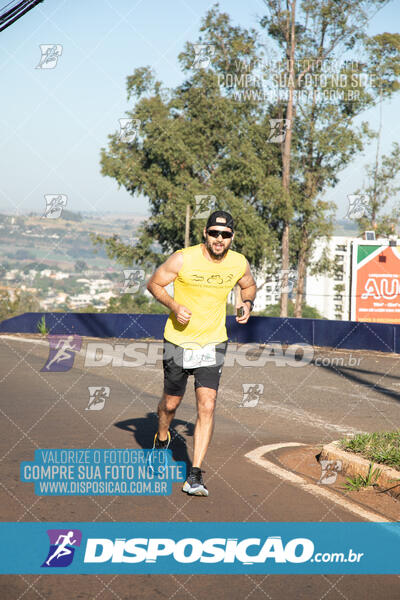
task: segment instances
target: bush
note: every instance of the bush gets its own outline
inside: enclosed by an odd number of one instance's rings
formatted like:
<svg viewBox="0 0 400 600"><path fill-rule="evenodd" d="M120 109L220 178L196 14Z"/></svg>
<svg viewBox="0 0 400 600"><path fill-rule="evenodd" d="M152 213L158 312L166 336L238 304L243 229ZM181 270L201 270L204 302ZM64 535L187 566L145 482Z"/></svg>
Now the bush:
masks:
<svg viewBox="0 0 400 600"><path fill-rule="evenodd" d="M274 304L266 307L263 311L251 313L255 316L259 316L280 317L280 304ZM325 318L321 316L317 309L304 304L302 311L302 318L322 319ZM294 308L295 306L293 302L289 300L288 305L288 317L294 317Z"/></svg>
<svg viewBox="0 0 400 600"><path fill-rule="evenodd" d="M40 305L36 297L32 294L28 292L17 292L13 300L12 301L10 294L4 290L0 292L0 321L28 312L36 312L40 311Z"/></svg>
<svg viewBox="0 0 400 600"><path fill-rule="evenodd" d="M371 433L357 434L352 438L343 438L340 442L340 447L349 451L360 454L365 458L375 463L387 465L396 469L400 470L400 429L395 431L377 432Z"/></svg>
<svg viewBox="0 0 400 600"><path fill-rule="evenodd" d="M168 308L142 294L136 293L138 294L121 294L121 295L110 299L107 308L105 312L118 313L133 313L156 314L167 314L170 312Z"/></svg>

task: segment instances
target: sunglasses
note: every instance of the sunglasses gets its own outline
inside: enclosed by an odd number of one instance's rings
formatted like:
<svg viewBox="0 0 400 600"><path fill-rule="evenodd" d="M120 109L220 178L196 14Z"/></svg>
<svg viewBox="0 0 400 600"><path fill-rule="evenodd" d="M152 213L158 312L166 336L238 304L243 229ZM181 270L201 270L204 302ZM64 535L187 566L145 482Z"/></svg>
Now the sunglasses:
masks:
<svg viewBox="0 0 400 600"><path fill-rule="evenodd" d="M208 230L207 229L207 234L214 238L218 238L220 234L221 235L223 239L227 239L232 238L233 234L233 232L226 231Z"/></svg>

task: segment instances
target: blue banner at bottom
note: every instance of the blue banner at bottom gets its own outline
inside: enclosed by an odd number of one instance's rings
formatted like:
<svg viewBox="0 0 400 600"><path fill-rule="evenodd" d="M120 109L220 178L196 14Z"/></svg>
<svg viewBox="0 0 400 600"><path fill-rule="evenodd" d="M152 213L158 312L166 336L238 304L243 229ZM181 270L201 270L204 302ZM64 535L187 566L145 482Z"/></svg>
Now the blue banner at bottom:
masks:
<svg viewBox="0 0 400 600"><path fill-rule="evenodd" d="M400 523L292 523L266 522L230 523L197 522L193 523L143 522L111 523L107 522L39 523L4 522L0 524L1 546L0 574L149 574L153 573L222 574L274 574L400 574Z"/></svg>

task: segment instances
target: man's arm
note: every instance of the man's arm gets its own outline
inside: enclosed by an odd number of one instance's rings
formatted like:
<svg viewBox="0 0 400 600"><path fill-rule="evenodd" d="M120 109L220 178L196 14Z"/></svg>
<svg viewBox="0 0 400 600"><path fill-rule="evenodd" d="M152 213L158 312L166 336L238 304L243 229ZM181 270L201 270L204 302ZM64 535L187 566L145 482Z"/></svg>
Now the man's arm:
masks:
<svg viewBox="0 0 400 600"><path fill-rule="evenodd" d="M177 319L181 324L185 324L190 320L191 312L188 308L178 304L168 293L165 289L166 286L175 280L179 272L183 265L183 256L181 252L175 252L156 270L147 283L147 290L162 304L171 310L175 315Z"/></svg>
<svg viewBox="0 0 400 600"><path fill-rule="evenodd" d="M241 305L244 309L244 315L241 317L236 317L237 323L245 324L248 320L250 316L250 306L251 306L250 302L245 302L248 300L254 301L256 294L256 286L255 281L251 273L250 267L248 261L246 261L246 270L242 278L238 280L238 284L240 288L240 293L242 302L237 307L238 309Z"/></svg>

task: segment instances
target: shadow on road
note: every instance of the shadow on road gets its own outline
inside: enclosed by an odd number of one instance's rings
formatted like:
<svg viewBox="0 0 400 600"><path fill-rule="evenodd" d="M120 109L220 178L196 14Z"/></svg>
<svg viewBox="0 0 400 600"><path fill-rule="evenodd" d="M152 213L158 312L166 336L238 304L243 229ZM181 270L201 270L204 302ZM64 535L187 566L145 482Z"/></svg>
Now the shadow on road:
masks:
<svg viewBox="0 0 400 600"><path fill-rule="evenodd" d="M383 386L363 378L356 373L366 373L370 375L378 375L382 380L387 374L374 371L369 371L362 369L341 365L329 365L315 364L318 368L322 368L355 383L362 385L371 390L372 389L381 394L390 397L400 403L400 394L392 389ZM390 378L397 379L399 378L395 375L390 374ZM311 364L315 363L314 359Z"/></svg>
<svg viewBox="0 0 400 600"><path fill-rule="evenodd" d="M118 422L113 425L125 431L132 433L135 440L140 447L144 449L148 449L153 447L154 436L158 428L158 418L156 413L149 412L143 417L130 419ZM174 419L171 424L170 428L171 436L171 442L170 447L174 461L184 461L188 472L191 466L191 461L188 454L185 438L182 436L193 437L194 431L194 424L189 422L178 419ZM179 434L176 428L179 427Z"/></svg>

